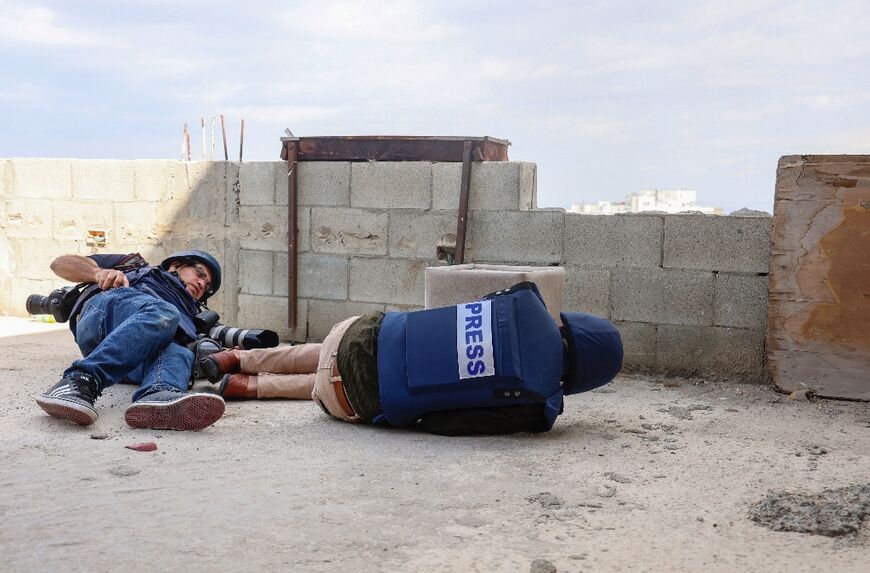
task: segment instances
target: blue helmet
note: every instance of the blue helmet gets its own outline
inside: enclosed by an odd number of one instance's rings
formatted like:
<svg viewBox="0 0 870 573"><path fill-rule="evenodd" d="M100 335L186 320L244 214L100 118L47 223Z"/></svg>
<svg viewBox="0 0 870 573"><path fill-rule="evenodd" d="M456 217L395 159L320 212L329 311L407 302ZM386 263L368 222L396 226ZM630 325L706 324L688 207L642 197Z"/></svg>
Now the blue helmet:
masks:
<svg viewBox="0 0 870 573"><path fill-rule="evenodd" d="M563 383L564 394L571 394L588 391L610 382L621 370L623 359L623 346L619 332L609 321L589 314L574 312L562 312L560 316L564 325L561 330L568 347L568 354Z"/></svg>
<svg viewBox="0 0 870 573"><path fill-rule="evenodd" d="M208 267L211 272L212 278L210 290L204 294L200 302L204 302L211 296L217 292L221 284L221 267L219 263L213 256L206 252L199 250L189 250L176 252L171 254L161 262L160 267L164 270L168 270L173 261L194 261L199 262Z"/></svg>

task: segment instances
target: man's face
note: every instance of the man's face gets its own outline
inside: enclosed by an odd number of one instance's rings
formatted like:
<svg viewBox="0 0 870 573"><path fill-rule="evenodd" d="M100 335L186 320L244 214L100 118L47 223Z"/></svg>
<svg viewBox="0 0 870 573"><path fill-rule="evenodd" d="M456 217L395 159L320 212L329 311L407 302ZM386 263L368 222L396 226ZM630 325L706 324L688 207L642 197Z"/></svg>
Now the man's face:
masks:
<svg viewBox="0 0 870 573"><path fill-rule="evenodd" d="M209 291L212 283L212 276L208 267L198 262L191 264L186 264L178 262L173 262L168 270L177 272L180 279L185 285L186 290L198 301Z"/></svg>

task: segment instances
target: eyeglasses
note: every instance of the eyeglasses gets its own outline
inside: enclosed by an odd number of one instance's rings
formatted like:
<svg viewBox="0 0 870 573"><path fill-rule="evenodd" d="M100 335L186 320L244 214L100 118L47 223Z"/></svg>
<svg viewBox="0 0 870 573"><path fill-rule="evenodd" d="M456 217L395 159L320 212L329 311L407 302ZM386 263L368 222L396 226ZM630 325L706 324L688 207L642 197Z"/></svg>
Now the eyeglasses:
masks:
<svg viewBox="0 0 870 573"><path fill-rule="evenodd" d="M205 292L211 292L211 282L209 279L209 272L203 264L199 263L192 264L192 267L197 277L201 279L205 282Z"/></svg>

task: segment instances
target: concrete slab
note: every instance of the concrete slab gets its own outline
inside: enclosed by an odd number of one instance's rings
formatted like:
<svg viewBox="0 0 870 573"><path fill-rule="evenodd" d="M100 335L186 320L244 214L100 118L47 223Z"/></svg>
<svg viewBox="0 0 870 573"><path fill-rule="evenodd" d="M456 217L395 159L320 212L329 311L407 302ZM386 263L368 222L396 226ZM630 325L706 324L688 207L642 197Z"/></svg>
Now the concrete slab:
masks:
<svg viewBox="0 0 870 573"><path fill-rule="evenodd" d="M352 255L386 255L388 247L388 212L380 210L352 209L336 207L311 207L311 243L313 252L342 253Z"/></svg>
<svg viewBox="0 0 870 573"><path fill-rule="evenodd" d="M528 571L543 559L558 571L813 571L864 572L870 540L866 519L857 533L838 537L772 531L751 521L751 508L772 490L817 491L867 482L870 455L867 405L853 402L791 400L761 385L712 384L689 379L625 376L597 391L569 397L553 431L546 434L451 438L330 421L312 402L271 400L228 403L224 417L204 432L136 431L122 422L134 388L121 385L107 389L97 403L101 419L86 429L49 419L31 398L52 384L78 353L67 330L57 327L0 338L4 361L0 379L6 398L0 416L0 504L3 509L3 568L12 571L65 571L85 562L91 570L149 570L157 563L168 570L335 571ZM80 542L80 531L71 523L85 523L101 549ZM158 450L138 453L123 446L154 441ZM0 332L9 333L25 320L0 319ZM252 531L269 543L264 550L246 534ZM192 536L209 540L204 550L191 545ZM341 543L335 543L336 524L341 524ZM132 522L139 533L134 540L128 533ZM167 487L173 489L172 504L166 504Z"/></svg>
<svg viewBox="0 0 870 573"><path fill-rule="evenodd" d="M714 277L712 272L672 270L668 269L635 269L617 268L612 271L611 307L613 320L621 321L646 322L660 324L713 325L713 309Z"/></svg>

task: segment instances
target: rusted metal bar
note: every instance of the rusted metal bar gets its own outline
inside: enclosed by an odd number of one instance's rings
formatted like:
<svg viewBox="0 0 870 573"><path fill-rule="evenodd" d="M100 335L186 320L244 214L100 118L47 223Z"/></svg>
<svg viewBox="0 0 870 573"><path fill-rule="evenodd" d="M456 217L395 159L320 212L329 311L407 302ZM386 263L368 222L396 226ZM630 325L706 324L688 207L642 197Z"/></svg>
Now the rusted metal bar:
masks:
<svg viewBox="0 0 870 573"><path fill-rule="evenodd" d="M294 330L297 326L297 316L298 296L297 292L298 258L298 223L297 166L298 141L285 141L282 156L286 156L288 164L288 263L288 327Z"/></svg>
<svg viewBox="0 0 870 573"><path fill-rule="evenodd" d="M282 138L282 141L293 140L298 141L298 161L423 161L462 162L466 142L471 142L475 161L507 161L509 141L488 137L432 137L410 136L316 136L318 137Z"/></svg>
<svg viewBox="0 0 870 573"><path fill-rule="evenodd" d="M471 173L472 151L472 141L465 141L463 151L458 214L456 241L456 250L454 256L454 264L463 264L464 258L467 225L468 207L470 188Z"/></svg>
<svg viewBox="0 0 870 573"><path fill-rule="evenodd" d="M226 162L228 159L228 153L226 136L226 132L224 115L222 113L220 116L221 122L221 126L223 142L223 146L225 158Z"/></svg>
<svg viewBox="0 0 870 573"><path fill-rule="evenodd" d="M239 162L242 162L243 153L244 135L244 119L241 119L240 130L240 145L239 158Z"/></svg>

